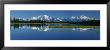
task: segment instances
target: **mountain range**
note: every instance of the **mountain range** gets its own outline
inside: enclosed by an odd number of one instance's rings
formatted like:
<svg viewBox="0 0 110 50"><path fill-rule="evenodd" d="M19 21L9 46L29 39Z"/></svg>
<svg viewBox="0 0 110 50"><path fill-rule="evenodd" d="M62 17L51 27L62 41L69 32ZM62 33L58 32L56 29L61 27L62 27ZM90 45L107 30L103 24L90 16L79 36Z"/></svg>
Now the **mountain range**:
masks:
<svg viewBox="0 0 110 50"><path fill-rule="evenodd" d="M28 19L23 18L19 18L19 20L37 20L46 21L50 22L50 21L54 22L58 22L71 21L81 21L94 20L99 20L97 19L88 17L88 16L83 15L77 16L73 16L65 18L61 17L57 17L57 18L49 16L50 15L41 15L33 17L32 17ZM13 21L13 18L12 19Z"/></svg>

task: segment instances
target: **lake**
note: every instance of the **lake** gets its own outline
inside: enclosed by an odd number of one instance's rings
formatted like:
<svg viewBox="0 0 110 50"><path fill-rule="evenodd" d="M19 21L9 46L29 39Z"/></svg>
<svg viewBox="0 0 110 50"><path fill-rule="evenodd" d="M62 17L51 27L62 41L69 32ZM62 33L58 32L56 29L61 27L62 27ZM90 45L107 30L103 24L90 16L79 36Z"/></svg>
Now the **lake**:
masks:
<svg viewBox="0 0 110 50"><path fill-rule="evenodd" d="M70 24L59 24L55 23L57 24L11 24L11 37L10 35L12 41L13 40L100 40L100 27L99 26L95 27L89 27L91 26L87 27L85 26L84 28L82 25ZM83 27L80 27L81 26Z"/></svg>

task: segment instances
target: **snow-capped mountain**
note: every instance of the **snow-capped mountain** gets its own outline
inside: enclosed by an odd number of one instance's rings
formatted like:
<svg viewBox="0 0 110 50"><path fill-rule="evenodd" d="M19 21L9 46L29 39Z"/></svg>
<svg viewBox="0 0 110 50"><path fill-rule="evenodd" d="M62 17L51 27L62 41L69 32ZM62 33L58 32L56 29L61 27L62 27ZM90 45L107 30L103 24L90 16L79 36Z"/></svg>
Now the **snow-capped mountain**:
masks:
<svg viewBox="0 0 110 50"><path fill-rule="evenodd" d="M71 16L70 19L72 21L85 21L90 20L94 20L94 18L87 17L87 16L82 15L80 16Z"/></svg>
<svg viewBox="0 0 110 50"><path fill-rule="evenodd" d="M60 17L56 18L53 18L47 15L40 15L36 17L32 17L31 20L37 20L48 21L52 21L56 22L63 21L62 19L64 18L58 18Z"/></svg>
<svg viewBox="0 0 110 50"><path fill-rule="evenodd" d="M51 17L50 17L47 15L40 15L36 17L32 17L31 20L39 20L46 21L50 21Z"/></svg>
<svg viewBox="0 0 110 50"><path fill-rule="evenodd" d="M94 19L83 15L79 16L80 17L76 16L78 17L72 16L71 19L75 19L86 20L90 20Z"/></svg>
<svg viewBox="0 0 110 50"><path fill-rule="evenodd" d="M48 21L49 22L50 21L57 22L61 22L74 21L72 22L76 21L79 22L77 21L82 21L93 20L97 20L95 18L91 18L87 16L83 15L79 16L73 16L65 18L61 17L52 17L48 15L40 15L38 16L32 17L29 19L27 20L35 20ZM21 18L19 19L26 20L25 18Z"/></svg>
<svg viewBox="0 0 110 50"><path fill-rule="evenodd" d="M49 16L47 15L41 15L37 17L37 20L48 21L50 20Z"/></svg>

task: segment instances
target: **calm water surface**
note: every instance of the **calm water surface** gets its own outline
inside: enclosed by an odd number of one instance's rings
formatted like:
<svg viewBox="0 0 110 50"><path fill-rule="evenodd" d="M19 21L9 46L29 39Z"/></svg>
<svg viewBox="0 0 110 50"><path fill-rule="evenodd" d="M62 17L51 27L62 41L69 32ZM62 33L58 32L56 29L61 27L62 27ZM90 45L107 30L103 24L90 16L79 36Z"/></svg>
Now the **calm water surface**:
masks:
<svg viewBox="0 0 110 50"><path fill-rule="evenodd" d="M99 27L95 28L51 28L48 26L73 26L73 24L14 24L12 25L11 26L11 40L100 40L100 28ZM76 25L79 26L81 25Z"/></svg>

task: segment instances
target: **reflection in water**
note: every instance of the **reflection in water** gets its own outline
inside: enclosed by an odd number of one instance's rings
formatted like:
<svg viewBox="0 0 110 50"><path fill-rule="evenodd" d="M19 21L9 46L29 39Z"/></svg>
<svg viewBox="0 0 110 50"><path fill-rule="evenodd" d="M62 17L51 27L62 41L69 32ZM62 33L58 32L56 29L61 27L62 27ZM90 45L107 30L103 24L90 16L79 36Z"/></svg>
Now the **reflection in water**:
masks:
<svg viewBox="0 0 110 50"><path fill-rule="evenodd" d="M41 31L48 31L49 30L49 26L53 26L57 25L57 24L11 24L11 28L16 29L29 29ZM95 28L71 28L71 30L76 31L85 31L90 30ZM63 26L63 24L58 24L58 25L59 27L59 25ZM66 23L66 25L67 25L67 24Z"/></svg>
<svg viewBox="0 0 110 50"><path fill-rule="evenodd" d="M11 34L12 32L11 36L11 40L100 40L100 29L98 26L97 28L93 27L86 28L84 27L85 28L75 27L69 28L68 26L70 26L69 24L57 24L59 25L55 24L11 24ZM62 27L58 27L60 26L67 26L67 27L66 28Z"/></svg>
<svg viewBox="0 0 110 50"><path fill-rule="evenodd" d="M71 30L78 31L85 31L90 30L95 28L74 28Z"/></svg>
<svg viewBox="0 0 110 50"><path fill-rule="evenodd" d="M48 26L44 25L42 26L36 27L34 26L30 28L34 30L44 31L48 31L49 30L49 26L47 25Z"/></svg>
<svg viewBox="0 0 110 50"><path fill-rule="evenodd" d="M19 29L29 29L42 31L48 31L49 29L49 25L47 24L13 24L12 23L11 28L16 29L16 28Z"/></svg>

